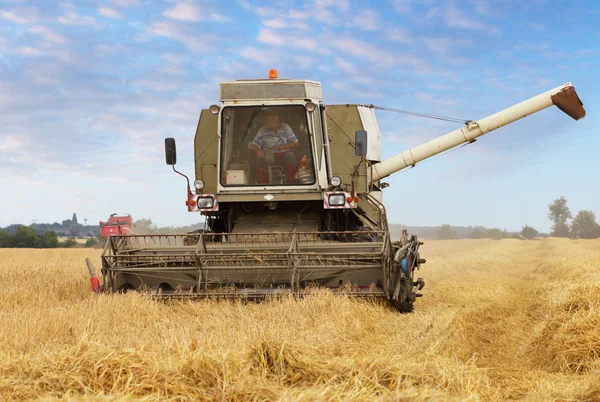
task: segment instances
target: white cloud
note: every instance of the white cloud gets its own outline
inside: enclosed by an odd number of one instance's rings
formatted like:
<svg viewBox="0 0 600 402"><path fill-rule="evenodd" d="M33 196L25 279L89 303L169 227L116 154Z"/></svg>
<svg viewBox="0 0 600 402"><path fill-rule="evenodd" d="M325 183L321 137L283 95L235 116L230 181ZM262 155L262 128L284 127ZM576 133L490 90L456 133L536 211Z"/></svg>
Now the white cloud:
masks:
<svg viewBox="0 0 600 402"><path fill-rule="evenodd" d="M94 54L98 56L102 57L109 54L115 54L123 50L122 46L118 45L97 44L94 48Z"/></svg>
<svg viewBox="0 0 600 402"><path fill-rule="evenodd" d="M431 51L438 54L442 54L446 53L450 46L454 41L447 37L441 37L439 38L427 38L423 40L427 48Z"/></svg>
<svg viewBox="0 0 600 402"><path fill-rule="evenodd" d="M348 10L350 5L348 0L315 0L315 4L317 8L324 8L333 7L337 8L341 10Z"/></svg>
<svg viewBox="0 0 600 402"><path fill-rule="evenodd" d="M96 27L96 22L94 18L89 16L80 15L74 12L68 12L62 16L58 18L58 22L65 25L80 26L91 26Z"/></svg>
<svg viewBox="0 0 600 402"><path fill-rule="evenodd" d="M549 86L551 82L549 79L545 78L540 78L535 80L535 86L538 87L547 87Z"/></svg>
<svg viewBox="0 0 600 402"><path fill-rule="evenodd" d="M164 10L162 14L168 18L188 22L197 22L203 20L210 20L220 22L231 21L230 17L214 12L207 12L206 7L202 10L206 12L202 14L197 6L191 3L185 2L179 2L174 7Z"/></svg>
<svg viewBox="0 0 600 402"><path fill-rule="evenodd" d="M282 28L286 28L288 27L288 23L281 18L275 18L277 19L264 20L263 22L264 26L268 27L269 28L276 28L274 29Z"/></svg>
<svg viewBox="0 0 600 402"><path fill-rule="evenodd" d="M110 0L112 3L118 6L123 7L130 7L137 6L140 4L139 0Z"/></svg>
<svg viewBox="0 0 600 402"><path fill-rule="evenodd" d="M0 142L0 151L8 151L13 150L19 148L23 145L23 141L19 138L15 136L9 136L11 135L3 137L3 142Z"/></svg>
<svg viewBox="0 0 600 402"><path fill-rule="evenodd" d="M346 74L350 78L354 81L359 83L368 84L373 83L373 79L367 74L348 61L344 59L337 57L335 60L335 64L338 69ZM337 88L335 82L331 84L338 89L344 89L338 85L342 83L336 83L338 84Z"/></svg>
<svg viewBox="0 0 600 402"><path fill-rule="evenodd" d="M166 9L162 14L167 17L173 19L185 21L196 22L200 20L198 8L194 5L187 3L182 2L177 4L172 8Z"/></svg>
<svg viewBox="0 0 600 402"><path fill-rule="evenodd" d="M261 64L271 64L277 57L278 52L271 50L260 50L254 47L249 46L243 48L239 54L243 57L252 60Z"/></svg>
<svg viewBox="0 0 600 402"><path fill-rule="evenodd" d="M246 0L238 0L238 2L243 8L247 9L251 9L254 7Z"/></svg>
<svg viewBox="0 0 600 402"><path fill-rule="evenodd" d="M393 65L395 62L395 55L391 52L377 48L374 44L365 42L347 36L345 37L341 37L330 40L330 44L345 53L364 58L372 62L375 62L382 67Z"/></svg>
<svg viewBox="0 0 600 402"><path fill-rule="evenodd" d="M491 12L490 7L487 1L485 0L472 0L472 2L475 6L477 13L481 15L487 16L491 15Z"/></svg>
<svg viewBox="0 0 600 402"><path fill-rule="evenodd" d="M4 10L0 10L0 18L1 18L15 22L21 24L25 24L29 21L28 20L21 16L20 16L13 12Z"/></svg>
<svg viewBox="0 0 600 402"><path fill-rule="evenodd" d="M189 49L195 52L204 52L210 50L212 47L211 43L216 39L215 35L209 34L198 35L193 32L191 32L173 22L165 21L158 21L160 22L155 22L148 28L146 32L151 35L163 36L180 41Z"/></svg>
<svg viewBox="0 0 600 402"><path fill-rule="evenodd" d="M398 42L406 43L410 43L413 42L411 36L405 29L401 28L390 28L385 31L385 37L390 40Z"/></svg>
<svg viewBox="0 0 600 402"><path fill-rule="evenodd" d="M445 15L445 19L448 26L454 28L459 28L477 30L483 29L486 26L477 19L471 17L467 17L463 16L459 10L453 7L449 7L446 11Z"/></svg>
<svg viewBox="0 0 600 402"><path fill-rule="evenodd" d="M314 59L312 57L304 55L299 55L294 57L294 60L300 68L304 69L310 66L314 63Z"/></svg>
<svg viewBox="0 0 600 402"><path fill-rule="evenodd" d="M116 10L112 9L108 7L99 7L98 9L97 7L97 11L100 15L111 18L122 18L123 16L121 13Z"/></svg>
<svg viewBox="0 0 600 402"><path fill-rule="evenodd" d="M266 7L254 7L253 10L256 13L260 16L265 17L272 17L273 15L277 15L278 13L275 9Z"/></svg>
<svg viewBox="0 0 600 402"><path fill-rule="evenodd" d="M322 54L326 54L330 52L324 47L322 42L319 41L313 37L305 37L307 38L295 39L293 41L293 45L298 48Z"/></svg>
<svg viewBox="0 0 600 402"><path fill-rule="evenodd" d="M50 41L57 43L65 43L67 42L67 38L61 35L55 33L44 27L40 26L30 27L29 32L38 34Z"/></svg>
<svg viewBox="0 0 600 402"><path fill-rule="evenodd" d="M277 29L290 28L290 27L303 30L309 29L308 25L302 22L294 21L288 19L278 18L273 19L268 19L263 21L264 26L270 28Z"/></svg>
<svg viewBox="0 0 600 402"><path fill-rule="evenodd" d="M28 7L29 8L19 8L11 10L0 10L0 18L21 24L27 24L35 22L39 20L39 13L37 9Z"/></svg>
<svg viewBox="0 0 600 402"><path fill-rule="evenodd" d="M468 63L468 59L454 54L452 47L464 47L472 44L472 41L468 39L458 39L446 36L442 36L434 38L424 38L423 41L428 49L439 57L443 62L454 65L464 65Z"/></svg>
<svg viewBox="0 0 600 402"><path fill-rule="evenodd" d="M546 29L545 25L540 23L534 23L531 25L534 30L539 31L545 31Z"/></svg>
<svg viewBox="0 0 600 402"><path fill-rule="evenodd" d="M401 14L407 14L411 12L412 10L411 1L409 0L392 0L392 2L391 3L395 11Z"/></svg>
<svg viewBox="0 0 600 402"><path fill-rule="evenodd" d="M301 49L322 54L328 52L326 48L324 48L323 44L313 37L306 37L301 34L296 34L290 35L280 34L271 30L264 28L260 30L257 38L259 42L265 43L272 46L286 46L292 48Z"/></svg>
<svg viewBox="0 0 600 402"><path fill-rule="evenodd" d="M433 96L427 93L423 92L416 92L415 94L415 98L420 101L424 103L431 104L438 104L442 105L451 106L456 105L456 102L452 100L440 99L439 97Z"/></svg>
<svg viewBox="0 0 600 402"><path fill-rule="evenodd" d="M43 54L43 52L36 48L28 47L20 47L17 49L17 53L18 53L25 56L36 56L42 54Z"/></svg>
<svg viewBox="0 0 600 402"><path fill-rule="evenodd" d="M373 10L361 10L354 18L353 22L356 28L367 31L375 31L379 29L381 24L378 17L377 13Z"/></svg>
<svg viewBox="0 0 600 402"><path fill-rule="evenodd" d="M283 45L287 42L286 41L283 36L279 35L278 35L267 29L262 29L259 31L258 38L257 36L258 41L272 45L278 46Z"/></svg>
<svg viewBox="0 0 600 402"><path fill-rule="evenodd" d="M499 33L498 29L494 27L489 24L485 24L476 19L469 16L464 16L456 7L450 7L445 10L445 14L444 16L447 26L451 28L458 28L472 30L479 30L486 31L490 33L495 35Z"/></svg>

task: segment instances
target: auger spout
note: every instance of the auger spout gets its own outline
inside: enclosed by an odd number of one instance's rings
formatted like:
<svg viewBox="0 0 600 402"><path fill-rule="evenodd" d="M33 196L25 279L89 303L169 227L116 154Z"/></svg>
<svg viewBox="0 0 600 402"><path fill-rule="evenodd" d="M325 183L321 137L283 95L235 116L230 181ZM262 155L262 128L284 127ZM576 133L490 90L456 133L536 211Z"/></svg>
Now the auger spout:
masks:
<svg viewBox="0 0 600 402"><path fill-rule="evenodd" d="M468 122L462 127L458 129L371 166L371 181L376 181L433 156L467 142L472 142L478 137L532 114L554 105L576 121L587 115L583 105L571 83L568 82L564 84L489 116L473 122Z"/></svg>

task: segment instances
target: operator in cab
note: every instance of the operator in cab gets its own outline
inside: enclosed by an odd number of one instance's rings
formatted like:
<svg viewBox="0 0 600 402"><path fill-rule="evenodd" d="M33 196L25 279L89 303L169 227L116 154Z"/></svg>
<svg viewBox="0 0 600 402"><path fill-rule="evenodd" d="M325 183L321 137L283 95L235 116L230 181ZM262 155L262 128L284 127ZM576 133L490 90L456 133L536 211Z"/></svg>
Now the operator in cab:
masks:
<svg viewBox="0 0 600 402"><path fill-rule="evenodd" d="M299 147L299 142L295 134L289 125L281 122L277 110L274 108L268 111L266 118L266 123L258 131L252 142L249 145L249 149L256 154L256 176L258 184L268 184L269 180L268 167L270 165L279 164L283 165L285 173L287 184L291 184L296 183L297 161L293 150Z"/></svg>

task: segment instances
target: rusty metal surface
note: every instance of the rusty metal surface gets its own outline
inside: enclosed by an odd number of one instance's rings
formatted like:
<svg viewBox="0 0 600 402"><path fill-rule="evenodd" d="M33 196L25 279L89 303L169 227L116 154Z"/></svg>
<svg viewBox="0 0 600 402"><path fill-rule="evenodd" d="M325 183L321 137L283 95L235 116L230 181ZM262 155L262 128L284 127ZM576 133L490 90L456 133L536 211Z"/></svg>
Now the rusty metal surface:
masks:
<svg viewBox="0 0 600 402"><path fill-rule="evenodd" d="M149 297L153 299L166 300L176 300L229 299L239 299L255 301L270 299L279 299L287 297L302 298L316 294L315 292L302 290L294 291L287 289L232 289L228 291L211 291L182 293L172 292L142 292L141 294ZM365 289L359 288L347 289L343 287L337 288L320 288L331 291L332 294L354 298L370 298L388 300L383 290L370 287Z"/></svg>
<svg viewBox="0 0 600 402"><path fill-rule="evenodd" d="M551 96L552 103L558 107L562 111L568 115L575 120L578 120L585 117L586 113L582 102L578 96L576 92L574 87L570 86L555 94Z"/></svg>
<svg viewBox="0 0 600 402"><path fill-rule="evenodd" d="M380 231L358 231L354 232L306 232L211 234L114 236L109 239L110 245L102 255L103 273L110 278L119 275L135 276L136 280L150 287L155 287L162 282L175 282L200 293L216 286L236 284L264 289L270 286L283 284L294 292L311 283L321 285L334 285L340 275L358 280L357 284L374 283L381 279L389 250L388 232Z"/></svg>

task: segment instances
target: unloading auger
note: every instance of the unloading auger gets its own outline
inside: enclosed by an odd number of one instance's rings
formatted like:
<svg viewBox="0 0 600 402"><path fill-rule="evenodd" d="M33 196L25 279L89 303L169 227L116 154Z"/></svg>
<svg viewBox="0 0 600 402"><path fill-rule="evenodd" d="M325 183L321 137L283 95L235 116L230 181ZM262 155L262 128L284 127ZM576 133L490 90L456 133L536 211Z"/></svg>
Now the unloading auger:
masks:
<svg viewBox="0 0 600 402"><path fill-rule="evenodd" d="M311 287L324 287L345 294L386 299L400 311L410 311L425 282L414 274L425 261L418 250L422 242L404 231L400 239L392 239L382 195L382 179L404 168L464 143L473 142L477 137L553 105L577 121L586 114L572 84L568 83L477 121L468 121L459 129L385 160L381 159L381 137L373 107L362 105L323 105L321 83L304 80L279 79L273 69L269 79L242 80L220 83L220 103L201 111L194 142L195 166L194 192L186 176L176 170L176 148L174 138L165 138L166 162L188 181L185 204L188 210L205 216L205 229L188 234L111 236L107 240L101 258L101 286L89 259L88 265L96 291L125 291L134 289L167 298L242 297L252 299L284 294L304 295Z"/></svg>

